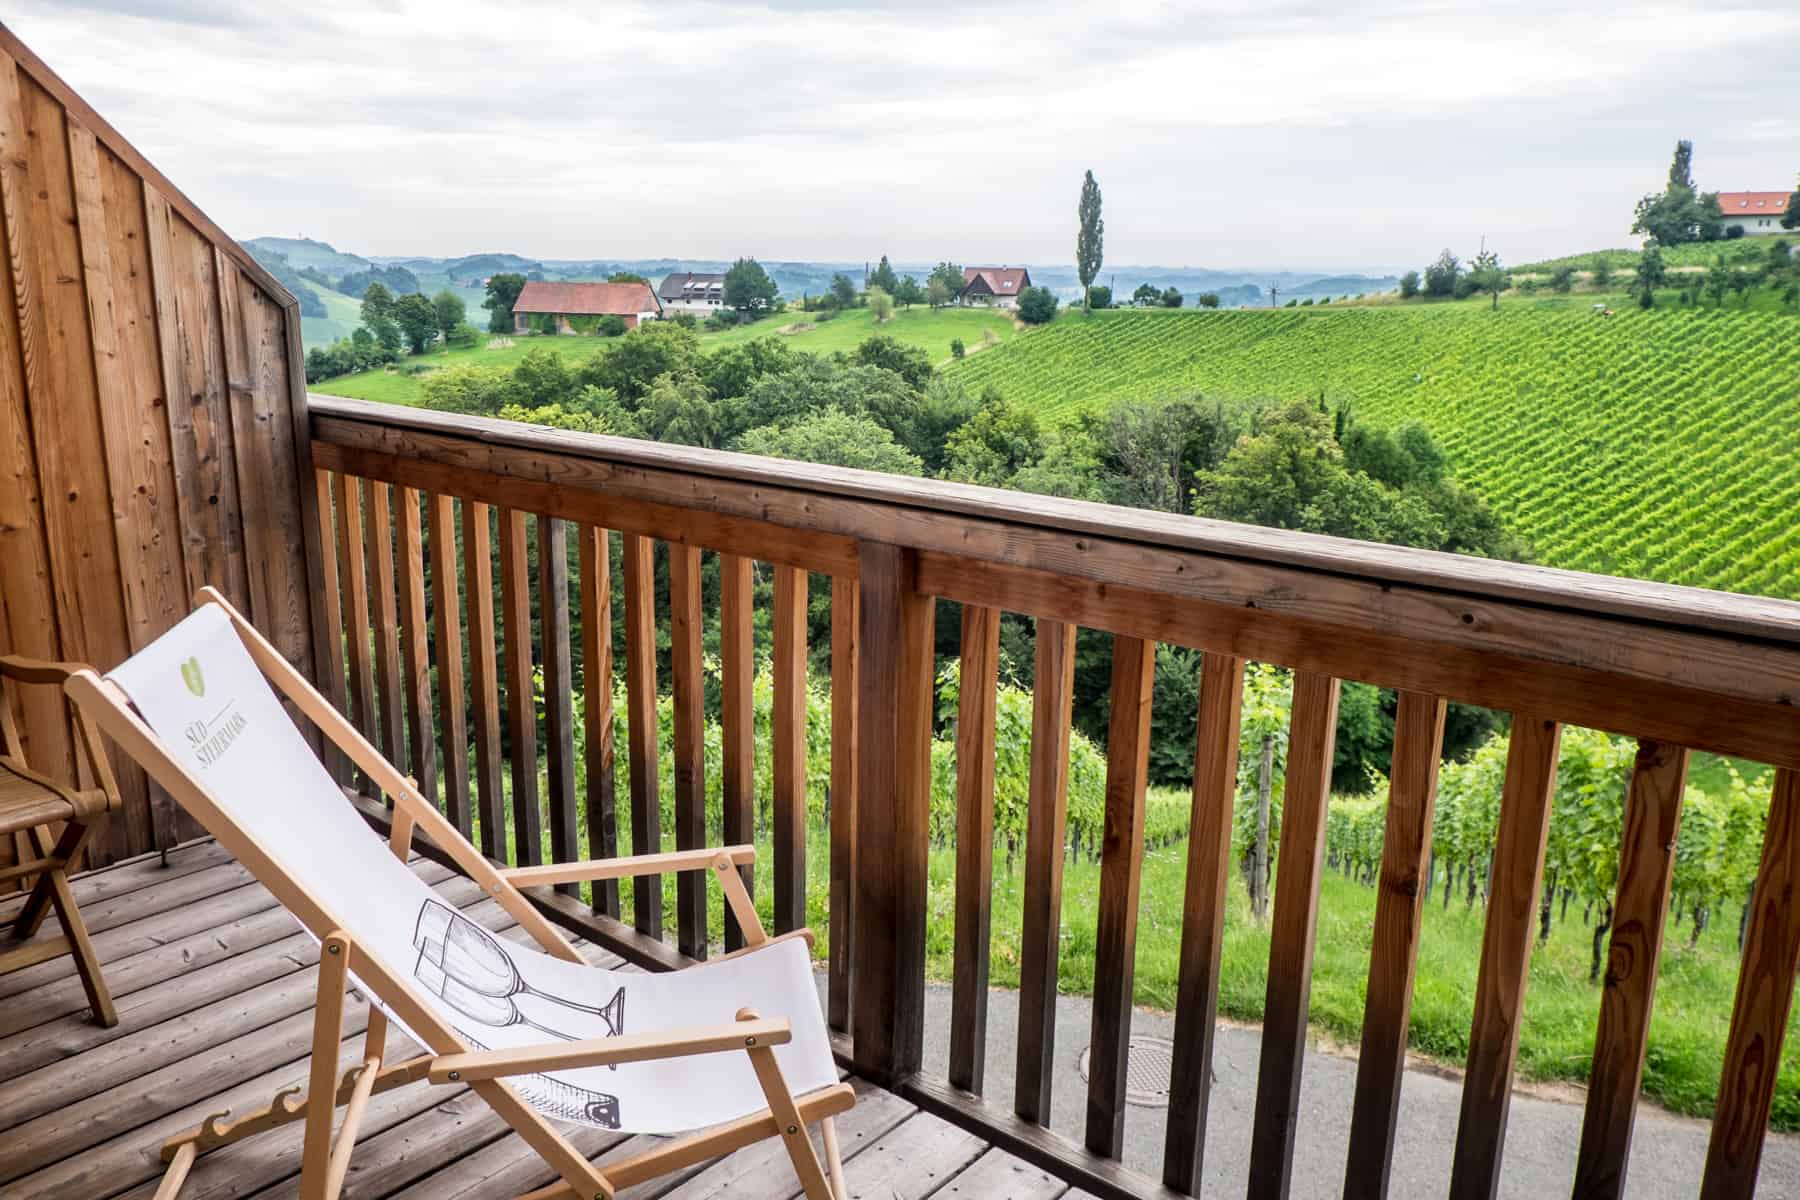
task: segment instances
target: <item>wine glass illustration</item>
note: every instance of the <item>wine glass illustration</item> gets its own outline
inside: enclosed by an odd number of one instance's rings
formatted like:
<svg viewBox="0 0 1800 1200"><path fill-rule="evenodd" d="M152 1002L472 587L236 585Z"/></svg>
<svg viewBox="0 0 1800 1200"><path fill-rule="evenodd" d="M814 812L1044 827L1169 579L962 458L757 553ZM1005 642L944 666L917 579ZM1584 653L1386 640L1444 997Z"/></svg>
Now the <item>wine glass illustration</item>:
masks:
<svg viewBox="0 0 1800 1200"><path fill-rule="evenodd" d="M426 901L421 908L413 940L419 954L413 973L425 987L467 1018L496 1028L522 1024L559 1040L574 1040L574 1035L533 1021L524 1014L514 997L531 996L554 1005L600 1017L613 1037L622 1033L625 989L622 985L607 1004L598 1007L583 1004L539 990L526 982L500 942L482 927L437 901Z"/></svg>

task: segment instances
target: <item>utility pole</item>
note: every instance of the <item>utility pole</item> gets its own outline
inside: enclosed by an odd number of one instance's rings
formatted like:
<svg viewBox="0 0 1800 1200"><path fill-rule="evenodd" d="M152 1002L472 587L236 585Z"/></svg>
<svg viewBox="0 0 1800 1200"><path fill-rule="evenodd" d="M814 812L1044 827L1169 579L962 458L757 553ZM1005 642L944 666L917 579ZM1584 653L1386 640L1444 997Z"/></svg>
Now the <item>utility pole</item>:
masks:
<svg viewBox="0 0 1800 1200"><path fill-rule="evenodd" d="M1269 284L1270 302L1270 307L1275 309L1277 297L1280 295L1280 289L1274 283Z"/></svg>

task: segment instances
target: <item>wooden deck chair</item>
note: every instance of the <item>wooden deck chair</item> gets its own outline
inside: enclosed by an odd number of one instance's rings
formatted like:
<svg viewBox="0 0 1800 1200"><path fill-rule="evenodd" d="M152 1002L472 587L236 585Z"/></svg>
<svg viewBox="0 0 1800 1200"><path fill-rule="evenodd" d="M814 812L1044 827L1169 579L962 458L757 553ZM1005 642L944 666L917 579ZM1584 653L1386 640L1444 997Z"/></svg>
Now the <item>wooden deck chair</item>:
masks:
<svg viewBox="0 0 1800 1200"><path fill-rule="evenodd" d="M407 1083L466 1084L537 1151L560 1181L530 1194L531 1200L610 1198L628 1186L771 1137L782 1138L808 1200L846 1200L832 1117L850 1109L854 1093L837 1078L804 939L766 937L736 866L753 859L753 847L740 846L508 870L490 863L252 627L212 589L203 589L195 612L105 678L84 670L68 681L67 693L282 902L322 946L309 1088L231 1122L216 1117L166 1142L160 1200L173 1200L198 1154L275 1126L303 1119L302 1200L333 1200L341 1190L360 1120L372 1095ZM745 950L672 974L614 972L591 966L517 889L521 886L687 870L712 871L750 944ZM440 847L544 948L502 942L445 905L403 862L416 831ZM385 847L330 778L269 683L365 771L395 802L392 835ZM588 1162L550 1120L680 1137L604 1167ZM347 986L371 1000L370 1024L357 1065L339 1078L340 1021ZM400 1063L386 1060L384 1038L391 1019L427 1050ZM827 1165L822 1167L807 1130L821 1122ZM333 1139L336 1107L347 1110Z"/></svg>
<svg viewBox="0 0 1800 1200"><path fill-rule="evenodd" d="M17 861L0 869L0 881L36 879L30 894L11 926L13 936L29 943L0 954L0 974L68 953L72 955L96 1022L108 1028L117 1025L118 1017L87 930L67 878L100 818L121 808L119 791L108 759L88 718L78 709L72 714L93 787L71 787L29 767L12 705L12 685L63 687L80 666L0 655L0 836L15 839ZM33 941L50 909L56 912L63 936Z"/></svg>

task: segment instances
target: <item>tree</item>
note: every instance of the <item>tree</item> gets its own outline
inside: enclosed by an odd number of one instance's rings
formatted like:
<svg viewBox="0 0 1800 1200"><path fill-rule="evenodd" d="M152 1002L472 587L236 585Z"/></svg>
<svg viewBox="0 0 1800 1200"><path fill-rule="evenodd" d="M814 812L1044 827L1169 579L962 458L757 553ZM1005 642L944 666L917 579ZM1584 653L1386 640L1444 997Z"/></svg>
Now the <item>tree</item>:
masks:
<svg viewBox="0 0 1800 1200"><path fill-rule="evenodd" d="M1112 291L1110 287L1103 285L1093 285L1088 290L1088 299L1093 308L1107 309L1112 307Z"/></svg>
<svg viewBox="0 0 1800 1200"><path fill-rule="evenodd" d="M1196 297L1196 306L1211 309L1218 309L1221 303L1220 296L1215 292L1200 292Z"/></svg>
<svg viewBox="0 0 1800 1200"><path fill-rule="evenodd" d="M1446 248L1434 262L1426 268L1423 278L1423 291L1425 295L1440 298L1454 295L1462 274L1460 261Z"/></svg>
<svg viewBox="0 0 1800 1200"><path fill-rule="evenodd" d="M1085 175L1078 204L1078 233L1076 247L1077 272L1083 288L1083 302L1084 312L1089 310L1089 289L1102 266L1104 227L1101 211L1103 199L1093 174L1090 169Z"/></svg>
<svg viewBox="0 0 1800 1200"><path fill-rule="evenodd" d="M896 303L903 307L909 307L927 301L926 290L912 274L901 277L893 293Z"/></svg>
<svg viewBox="0 0 1800 1200"><path fill-rule="evenodd" d="M830 297L837 307L847 309L855 306L857 302L857 293L853 282L845 274L836 273L831 280Z"/></svg>
<svg viewBox="0 0 1800 1200"><path fill-rule="evenodd" d="M646 276L633 272L620 270L612 273L607 276L606 282L613 283L641 283L649 285L650 281Z"/></svg>
<svg viewBox="0 0 1800 1200"><path fill-rule="evenodd" d="M931 379L933 370L930 358L923 349L906 344L887 335L873 335L860 343L851 357L851 362L860 365L877 367L894 372L915 388L923 389Z"/></svg>
<svg viewBox="0 0 1800 1200"><path fill-rule="evenodd" d="M488 277L483 307L489 311L489 332L508 333L514 330L513 306L527 281L524 275L519 273L498 273Z"/></svg>
<svg viewBox="0 0 1800 1200"><path fill-rule="evenodd" d="M1034 464L1043 456L1045 436L1035 414L1031 410L1008 402L996 395L988 398L977 413L947 437L945 448L947 459L944 474L953 480L996 486L1006 486L1021 469Z"/></svg>
<svg viewBox="0 0 1800 1200"><path fill-rule="evenodd" d="M899 279L889 262L887 256L883 255L874 271L869 275L867 286L880 288L891 296L899 289Z"/></svg>
<svg viewBox="0 0 1800 1200"><path fill-rule="evenodd" d="M1692 143L1685 139L1677 142L1663 192L1644 196L1637 202L1631 231L1646 236L1659 245L1670 246L1699 241L1717 240L1721 233L1724 219L1715 193L1699 193L1692 177Z"/></svg>
<svg viewBox="0 0 1800 1200"><path fill-rule="evenodd" d="M1132 303L1137 306L1152 306L1159 302L1160 293L1149 282L1143 282L1132 292Z"/></svg>
<svg viewBox="0 0 1800 1200"><path fill-rule="evenodd" d="M394 319L410 348L411 354L422 354L438 334L437 314L432 302L422 294L412 293L400 298L394 305Z"/></svg>
<svg viewBox="0 0 1800 1200"><path fill-rule="evenodd" d="M1550 286L1553 291L1563 294L1569 293L1573 286L1575 269L1572 264L1565 264L1556 267L1551 276Z"/></svg>
<svg viewBox="0 0 1800 1200"><path fill-rule="evenodd" d="M877 324L883 324L893 317L895 309L894 297L884 288L872 283L865 293L866 302Z"/></svg>
<svg viewBox="0 0 1800 1200"><path fill-rule="evenodd" d="M464 321L466 314L466 308L462 299L446 287L432 297L431 304L435 315L438 333L447 343L451 335Z"/></svg>
<svg viewBox="0 0 1800 1200"><path fill-rule="evenodd" d="M1613 275L1612 264L1605 254L1598 254L1591 260L1590 269L1590 279L1596 288L1604 289L1611 283Z"/></svg>
<svg viewBox="0 0 1800 1200"><path fill-rule="evenodd" d="M1183 306L1185 297L1178 287L1171 285L1162 292L1159 298L1159 303L1166 308L1179 308Z"/></svg>
<svg viewBox="0 0 1800 1200"><path fill-rule="evenodd" d="M1418 295L1420 288L1420 276L1417 271L1409 270L1402 275L1399 280L1399 295L1401 299L1412 299Z"/></svg>
<svg viewBox="0 0 1800 1200"><path fill-rule="evenodd" d="M960 296L964 281L964 270L961 265L946 261L938 264L929 275L927 284L928 292L932 298L932 307L939 307L952 302ZM932 285L936 285L942 289L943 300L936 299L939 293L932 290Z"/></svg>
<svg viewBox="0 0 1800 1200"><path fill-rule="evenodd" d="M888 430L870 417L831 407L784 423L751 429L738 440L736 448L746 453L915 476L923 473L922 461L899 444Z"/></svg>
<svg viewBox="0 0 1800 1200"><path fill-rule="evenodd" d="M1640 305L1647 308L1652 306L1654 289L1664 284L1666 277L1666 268L1661 251L1655 244L1645 248L1640 257L1636 270L1633 288L1637 293Z"/></svg>
<svg viewBox="0 0 1800 1200"><path fill-rule="evenodd" d="M1780 223L1782 228L1790 230L1800 229L1800 180L1797 180L1795 191L1789 197Z"/></svg>
<svg viewBox="0 0 1800 1200"><path fill-rule="evenodd" d="M1019 295L1017 311L1020 319L1028 324L1044 324L1052 320L1056 313L1058 301L1054 293L1045 287L1035 286L1023 290Z"/></svg>
<svg viewBox="0 0 1800 1200"><path fill-rule="evenodd" d="M739 258L725 274L722 298L725 305L744 315L756 314L773 308L780 296L774 282L754 258Z"/></svg>
<svg viewBox="0 0 1800 1200"><path fill-rule="evenodd" d="M930 307L934 309L946 306L954 299L954 293L949 290L941 279L934 275L929 279L926 289L926 299Z"/></svg>
<svg viewBox="0 0 1800 1200"><path fill-rule="evenodd" d="M1491 295L1493 309L1497 311L1499 294L1508 286L1507 276L1501 268L1498 253L1482 248L1472 263L1469 276L1476 290Z"/></svg>

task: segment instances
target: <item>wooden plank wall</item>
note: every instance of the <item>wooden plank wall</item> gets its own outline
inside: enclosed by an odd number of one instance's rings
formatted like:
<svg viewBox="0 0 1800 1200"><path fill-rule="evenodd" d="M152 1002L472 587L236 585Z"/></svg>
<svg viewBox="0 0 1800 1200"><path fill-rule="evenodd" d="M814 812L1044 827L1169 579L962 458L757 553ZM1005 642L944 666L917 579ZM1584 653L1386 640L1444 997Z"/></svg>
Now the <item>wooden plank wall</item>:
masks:
<svg viewBox="0 0 1800 1200"><path fill-rule="evenodd" d="M314 670L313 607L323 590L310 580L311 481L297 310L293 298L4 27L0 27L0 454L0 651L112 667L176 622L201 584L220 586L310 675ZM166 847L198 830L128 764L117 761L125 804L96 848L99 861ZM60 696L41 693L23 701L23 726L33 764L66 778L78 769Z"/></svg>

